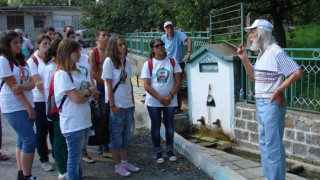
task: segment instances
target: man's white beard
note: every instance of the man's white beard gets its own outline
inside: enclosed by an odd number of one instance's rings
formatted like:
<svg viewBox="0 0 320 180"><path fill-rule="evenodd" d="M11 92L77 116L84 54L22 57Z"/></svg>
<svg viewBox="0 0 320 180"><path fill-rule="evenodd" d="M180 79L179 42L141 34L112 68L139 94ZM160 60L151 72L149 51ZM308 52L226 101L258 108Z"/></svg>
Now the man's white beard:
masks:
<svg viewBox="0 0 320 180"><path fill-rule="evenodd" d="M250 50L255 51L261 50L260 49L261 43L259 41L260 38L256 38L256 39L252 41L252 43L250 47Z"/></svg>

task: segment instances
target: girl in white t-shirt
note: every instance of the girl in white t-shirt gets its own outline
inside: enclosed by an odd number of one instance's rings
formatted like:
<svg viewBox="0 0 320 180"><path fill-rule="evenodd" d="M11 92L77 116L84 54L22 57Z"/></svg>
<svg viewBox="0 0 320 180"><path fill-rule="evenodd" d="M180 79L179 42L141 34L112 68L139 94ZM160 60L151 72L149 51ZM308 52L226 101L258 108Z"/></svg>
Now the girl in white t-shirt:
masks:
<svg viewBox="0 0 320 180"><path fill-rule="evenodd" d="M46 106L44 94L44 88L43 83L45 71L45 64L43 60L45 56L45 53L48 49L51 43L51 39L48 35L44 34L40 34L36 40L36 46L37 50L34 55L29 58L27 62L31 71L32 76L35 82L36 88L33 89L33 92L36 116L35 123L36 127L37 147L37 152L39 156L39 159L41 163L41 167L46 171L50 171L54 169L52 164L50 164L49 159L49 152L47 144L47 137L49 133L49 139L52 146L53 146L53 126L52 121L48 121L46 115Z"/></svg>
<svg viewBox="0 0 320 180"><path fill-rule="evenodd" d="M130 143L131 125L133 117L134 109L134 102L133 91L132 87L131 78L134 74L130 61L126 59L127 51L125 41L123 37L119 35L112 35L109 40L107 50L107 57L103 65L102 79L105 81L106 99L106 103L110 102L110 110L111 108L109 125L110 133L110 142L109 147L113 157L115 165L115 172L122 176L129 176L131 173L128 171L135 172L141 170L127 161L127 149ZM121 161L120 163L119 154L121 157Z"/></svg>
<svg viewBox="0 0 320 180"><path fill-rule="evenodd" d="M57 52L57 68L53 78L54 78L54 91L56 104L60 106L63 98L66 94L66 98L59 113L60 128L63 135L66 139L68 150L68 158L67 167L68 179L75 179L79 180L83 179L82 174L81 158L82 156L82 149L85 139L85 134L88 133L89 129L92 125L91 120L91 115L90 106L88 102L90 98L95 92L95 88L91 86L90 82L88 80L80 71L75 64L79 61L80 56L81 46L78 42L70 39L64 39L59 44Z"/></svg>
<svg viewBox="0 0 320 180"><path fill-rule="evenodd" d="M145 103L148 109L151 121L151 134L152 140L156 155L156 163L163 163L164 161L161 150L160 141L160 137L161 115L163 112L163 118L166 131L166 145L167 155L170 161L176 161L177 159L173 152L174 126L174 111L177 104L177 93L181 85L180 74L182 71L180 67L178 62L172 58L167 57L165 45L161 39L153 39L150 43L151 52L150 57L151 59L145 62L140 77L144 79L144 86L147 93Z"/></svg>
<svg viewBox="0 0 320 180"><path fill-rule="evenodd" d="M21 52L22 40L19 36L19 34L13 31L6 31L0 35L0 78L2 79L0 95L0 100L2 112L10 124L17 134L16 149L16 156L18 172L18 180L27 179L39 179L31 175L31 171L36 147L36 137L33 128L34 119L36 118L36 114L33 108L34 107L32 90L35 86L34 82L29 69L22 53Z"/></svg>
<svg viewBox="0 0 320 180"><path fill-rule="evenodd" d="M67 172L67 146L65 137L62 134L60 129L60 125L59 121L53 121L54 140L53 147L54 156L57 167L59 172L58 179L65 179L68 177ZM53 41L50 45L49 49L46 51L44 61L45 65L45 69L43 81L45 100L47 101L49 94L49 87L51 79L56 69L56 66L57 62L56 57L58 46L62 39L58 39Z"/></svg>

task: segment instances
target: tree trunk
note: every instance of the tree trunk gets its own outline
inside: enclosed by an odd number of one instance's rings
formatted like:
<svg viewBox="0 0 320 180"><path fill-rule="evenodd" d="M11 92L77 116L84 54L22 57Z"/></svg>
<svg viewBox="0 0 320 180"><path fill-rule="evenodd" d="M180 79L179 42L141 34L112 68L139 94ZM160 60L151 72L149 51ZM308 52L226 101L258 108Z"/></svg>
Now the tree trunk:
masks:
<svg viewBox="0 0 320 180"><path fill-rule="evenodd" d="M275 36L275 38L277 42L280 47L285 48L286 46L286 40L285 31L283 27L283 18L281 14L279 13L276 13L272 14Z"/></svg>

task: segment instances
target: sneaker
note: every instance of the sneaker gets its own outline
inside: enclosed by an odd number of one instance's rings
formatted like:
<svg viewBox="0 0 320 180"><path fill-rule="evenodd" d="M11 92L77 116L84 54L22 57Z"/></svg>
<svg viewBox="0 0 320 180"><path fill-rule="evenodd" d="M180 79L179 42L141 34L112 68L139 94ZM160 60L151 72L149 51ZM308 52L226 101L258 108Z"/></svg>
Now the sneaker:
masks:
<svg viewBox="0 0 320 180"><path fill-rule="evenodd" d="M26 179L25 177L25 180L41 180L41 179L34 176L32 176Z"/></svg>
<svg viewBox="0 0 320 180"><path fill-rule="evenodd" d="M41 167L46 171L50 171L54 170L53 164L52 166L49 162L43 162L42 164L41 162Z"/></svg>
<svg viewBox="0 0 320 180"><path fill-rule="evenodd" d="M164 157L163 159L162 154L163 153L160 152L156 153L156 162L160 164L163 163L164 163Z"/></svg>
<svg viewBox="0 0 320 180"><path fill-rule="evenodd" d="M122 176L126 177L131 175L131 173L124 168L120 165L118 165L120 166L115 169L115 173L116 173Z"/></svg>
<svg viewBox="0 0 320 180"><path fill-rule="evenodd" d="M113 158L111 153L109 152L103 152L103 155L101 155L105 158L109 158L112 159Z"/></svg>
<svg viewBox="0 0 320 180"><path fill-rule="evenodd" d="M58 179L61 180L68 180L68 176L67 172L63 174L60 174L59 172Z"/></svg>
<svg viewBox="0 0 320 180"><path fill-rule="evenodd" d="M133 172L137 172L141 169L127 162L123 164L122 163L122 167L127 170Z"/></svg>
<svg viewBox="0 0 320 180"><path fill-rule="evenodd" d="M96 161L94 160L89 156L83 156L82 159L84 162L89 163L93 163Z"/></svg>
<svg viewBox="0 0 320 180"><path fill-rule="evenodd" d="M170 161L172 162L177 160L177 158L174 154L172 150L171 150L167 152L167 155Z"/></svg>

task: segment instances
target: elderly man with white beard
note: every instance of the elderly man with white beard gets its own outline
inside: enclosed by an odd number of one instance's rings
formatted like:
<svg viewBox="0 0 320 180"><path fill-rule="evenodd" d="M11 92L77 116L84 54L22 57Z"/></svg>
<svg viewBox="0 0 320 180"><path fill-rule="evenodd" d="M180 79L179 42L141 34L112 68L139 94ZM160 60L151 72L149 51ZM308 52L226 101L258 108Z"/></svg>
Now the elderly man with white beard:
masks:
<svg viewBox="0 0 320 180"><path fill-rule="evenodd" d="M273 26L269 21L262 19L258 19L249 27L244 28L245 31L249 33L248 37L252 44L250 48L253 51L260 51L254 67L250 64L247 53L243 45L239 46L237 53L241 60L250 79L255 82L256 113L257 115L259 131L259 144L264 175L267 180L284 180L286 171L285 164L285 150L282 141L285 125L284 120L286 112L286 103L283 91L293 83L302 77L303 73L298 64L290 58L282 48L277 45L272 35Z"/></svg>

